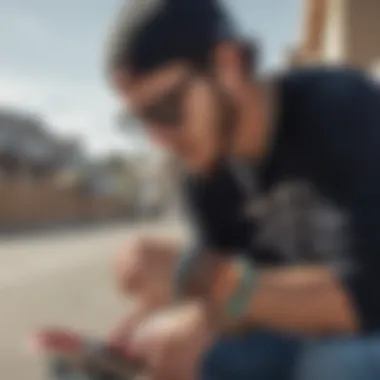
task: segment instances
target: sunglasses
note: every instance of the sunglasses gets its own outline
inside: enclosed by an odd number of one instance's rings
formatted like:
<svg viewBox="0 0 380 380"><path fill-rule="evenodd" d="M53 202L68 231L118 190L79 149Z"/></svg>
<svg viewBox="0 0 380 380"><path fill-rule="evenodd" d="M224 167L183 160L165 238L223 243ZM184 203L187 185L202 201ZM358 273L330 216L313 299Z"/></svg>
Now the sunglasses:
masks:
<svg viewBox="0 0 380 380"><path fill-rule="evenodd" d="M132 114L124 115L124 119L128 121L128 124L133 123L137 121L144 122L164 128L173 127L178 127L183 122L184 116L184 111L183 109L185 97L191 85L191 78L187 78L180 83L180 84L164 93L157 99L145 105L135 108Z"/></svg>

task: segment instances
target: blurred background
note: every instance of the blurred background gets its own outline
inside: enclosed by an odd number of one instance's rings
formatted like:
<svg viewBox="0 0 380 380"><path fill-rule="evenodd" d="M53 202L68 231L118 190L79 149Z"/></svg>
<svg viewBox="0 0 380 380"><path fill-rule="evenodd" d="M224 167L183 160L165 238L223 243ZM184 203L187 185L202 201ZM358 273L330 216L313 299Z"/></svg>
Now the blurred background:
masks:
<svg viewBox="0 0 380 380"><path fill-rule="evenodd" d="M63 2L44 0L0 0L0 318L0 378L37 380L41 378L41 366L23 349L23 340L33 326L45 324L63 324L99 334L105 333L124 308L111 287L109 262L112 255L133 232L143 229L152 229L159 233L186 234L180 218L181 204L178 189L180 169L177 163L149 143L141 130L118 114L118 105L108 87L102 71L102 57L106 32L120 5L121 0L67 0ZM263 49L262 72L271 72L297 66L326 64L358 66L380 80L380 0L224 0L244 33L259 41Z"/></svg>

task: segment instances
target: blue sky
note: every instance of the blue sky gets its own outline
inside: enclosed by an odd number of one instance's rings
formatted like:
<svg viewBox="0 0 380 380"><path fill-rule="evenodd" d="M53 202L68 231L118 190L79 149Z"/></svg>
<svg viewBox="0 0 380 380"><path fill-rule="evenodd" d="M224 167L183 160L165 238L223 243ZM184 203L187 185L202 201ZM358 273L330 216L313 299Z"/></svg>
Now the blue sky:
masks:
<svg viewBox="0 0 380 380"><path fill-rule="evenodd" d="M113 116L118 105L107 87L102 72L102 54L107 28L123 0L0 0L0 104L23 108L43 115L56 132L68 135L77 135L84 139L90 151L97 154L113 149L121 150L131 148L133 142L118 133L113 123ZM224 0L245 34L258 37L263 45L265 67L271 67L280 65L285 51L297 42L300 34L302 5L302 0Z"/></svg>

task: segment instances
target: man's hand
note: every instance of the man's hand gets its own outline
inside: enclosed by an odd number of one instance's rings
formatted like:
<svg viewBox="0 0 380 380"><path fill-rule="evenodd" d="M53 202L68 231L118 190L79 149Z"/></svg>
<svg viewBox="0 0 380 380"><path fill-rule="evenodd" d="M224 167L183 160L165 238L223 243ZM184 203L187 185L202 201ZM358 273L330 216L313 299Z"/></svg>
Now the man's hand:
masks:
<svg viewBox="0 0 380 380"><path fill-rule="evenodd" d="M167 302L171 295L172 288L171 280L173 275L173 271L178 259L181 246L179 242L166 238L156 238L148 236L137 236L130 240L128 244L119 251L115 259L114 266L114 275L118 289L124 295L149 303L163 303Z"/></svg>
<svg viewBox="0 0 380 380"><path fill-rule="evenodd" d="M132 354L144 358L150 371L151 380L196 380L201 361L205 352L213 342L214 333L210 328L206 313L201 304L194 302L189 302L153 316L141 324L137 330L132 341Z"/></svg>
<svg viewBox="0 0 380 380"><path fill-rule="evenodd" d="M173 269L178 259L178 255L181 245L179 241L168 238L138 235L133 238L129 242L123 249L119 251L115 259L114 268L114 275L118 289L120 290L122 294L135 301L131 308L112 331L108 339L112 345L128 350L129 340L139 324L151 314L158 309L166 305L170 302L172 292L171 281L173 274Z"/></svg>
<svg viewBox="0 0 380 380"><path fill-rule="evenodd" d="M142 319L146 315L141 315L131 312L129 312L116 326L111 332L108 339L109 343L113 346L117 346L124 347L128 345L129 339L138 326Z"/></svg>
<svg viewBox="0 0 380 380"><path fill-rule="evenodd" d="M131 337L134 335L139 326L142 322L150 317L154 312L158 310L159 306L153 303L138 303L133 305L131 309L120 321L113 330L112 330L108 340L111 345L115 347L121 348L126 351L127 354L131 354L129 349Z"/></svg>

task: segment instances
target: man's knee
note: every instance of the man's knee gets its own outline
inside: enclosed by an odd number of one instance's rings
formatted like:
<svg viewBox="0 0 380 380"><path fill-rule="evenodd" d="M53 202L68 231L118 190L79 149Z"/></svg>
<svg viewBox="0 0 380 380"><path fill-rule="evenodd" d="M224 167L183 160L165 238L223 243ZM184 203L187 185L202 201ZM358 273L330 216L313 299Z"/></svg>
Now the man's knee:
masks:
<svg viewBox="0 0 380 380"><path fill-rule="evenodd" d="M341 339L337 340L325 341L313 344L306 348L300 357L298 363L295 373L295 380L374 380L379 378L380 374L380 367L378 358L374 357L375 352L369 341L365 339Z"/></svg>
<svg viewBox="0 0 380 380"><path fill-rule="evenodd" d="M267 332L251 332L242 336L230 337L220 340L210 351L205 357L201 371L201 380L213 380L234 379L249 380L253 379L272 380L290 380L293 372L295 360L299 353L300 345L298 340L278 334Z"/></svg>

